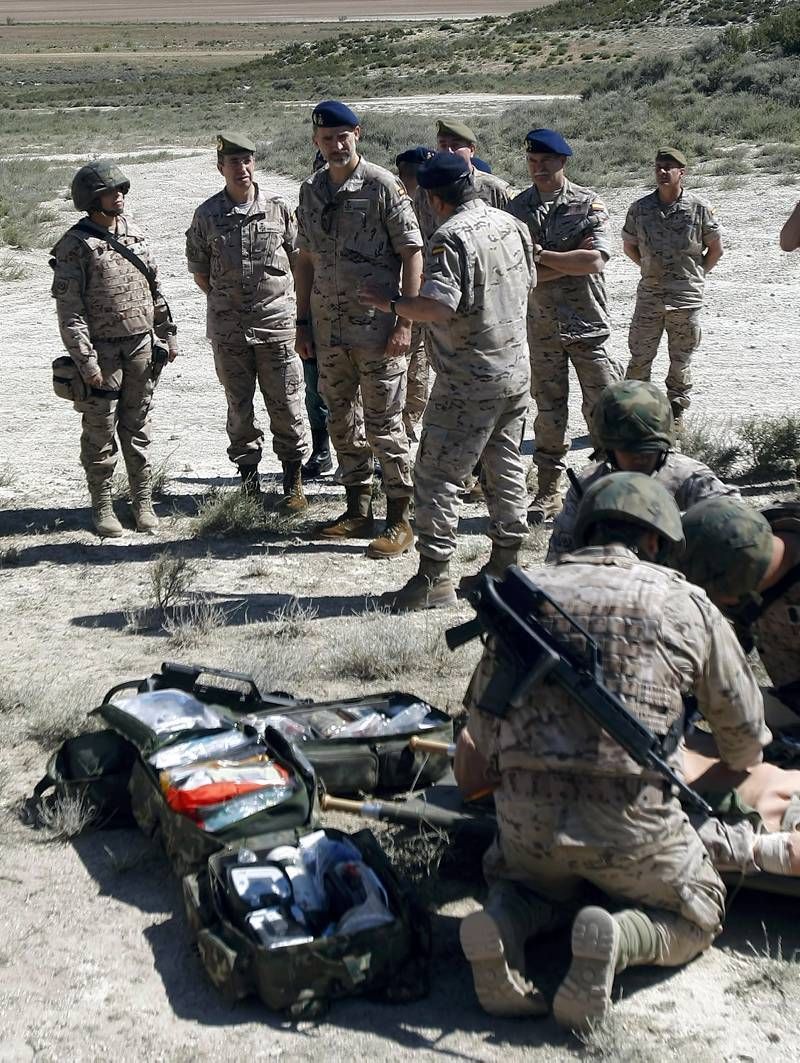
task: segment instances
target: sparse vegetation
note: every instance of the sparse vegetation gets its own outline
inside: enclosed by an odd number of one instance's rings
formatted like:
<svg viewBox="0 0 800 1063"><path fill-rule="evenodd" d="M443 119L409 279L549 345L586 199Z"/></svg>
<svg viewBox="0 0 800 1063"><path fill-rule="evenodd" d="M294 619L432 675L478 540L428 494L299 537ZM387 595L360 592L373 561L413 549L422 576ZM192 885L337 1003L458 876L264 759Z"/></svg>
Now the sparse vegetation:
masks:
<svg viewBox="0 0 800 1063"><path fill-rule="evenodd" d="M194 524L194 534L196 538L213 537L246 537L269 532L287 532L297 527L299 522L296 517L265 510L263 501L236 489L232 490L212 489L200 502Z"/></svg>
<svg viewBox="0 0 800 1063"><path fill-rule="evenodd" d="M729 478L733 473L742 454L742 445L735 437L732 427L713 424L707 418L697 415L691 415L685 419L679 433L679 449L685 454L705 464L718 476L723 479Z"/></svg>
<svg viewBox="0 0 800 1063"><path fill-rule="evenodd" d="M336 677L345 677L368 681L392 679L402 674L423 669L436 673L452 667L454 659L444 640L444 627L423 617L407 616L395 616L374 607L359 616L337 624L331 634L329 671Z"/></svg>
<svg viewBox="0 0 800 1063"><path fill-rule="evenodd" d="M308 633L310 622L317 618L319 611L312 603L304 604L297 598L292 597L289 602L282 606L275 612L272 624L265 628L264 634L273 637L278 637L286 639L299 639Z"/></svg>
<svg viewBox="0 0 800 1063"><path fill-rule="evenodd" d="M89 801L84 793L60 793L47 800L41 802L37 811L37 839L53 842L66 842L79 835L94 823L97 817L97 810Z"/></svg>
<svg viewBox="0 0 800 1063"><path fill-rule="evenodd" d="M795 475L800 461L800 415L786 414L775 417L753 417L743 421L738 430L744 445L748 462L744 473L753 479L784 474Z"/></svg>
<svg viewBox="0 0 800 1063"><path fill-rule="evenodd" d="M177 606L163 620L164 630L168 633L171 646L180 649L194 648L202 643L213 632L225 624L227 614L224 608L213 601L207 596L201 595L188 602Z"/></svg>
<svg viewBox="0 0 800 1063"><path fill-rule="evenodd" d="M149 571L149 578L154 602L160 613L163 622L169 618L171 610L186 596L197 573L196 566L185 556L165 552L152 562Z"/></svg>
<svg viewBox="0 0 800 1063"><path fill-rule="evenodd" d="M152 467L151 476L151 485L152 495L154 499L164 498L165 488L172 474L172 466L173 452ZM112 498L116 501L130 501L129 485L127 473L123 469L115 472L112 478Z"/></svg>

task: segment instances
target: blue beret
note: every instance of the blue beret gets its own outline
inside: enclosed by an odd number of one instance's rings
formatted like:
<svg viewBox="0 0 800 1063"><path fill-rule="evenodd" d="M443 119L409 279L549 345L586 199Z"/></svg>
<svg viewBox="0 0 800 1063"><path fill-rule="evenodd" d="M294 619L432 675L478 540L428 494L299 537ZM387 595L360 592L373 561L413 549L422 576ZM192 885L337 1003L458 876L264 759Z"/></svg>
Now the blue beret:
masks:
<svg viewBox="0 0 800 1063"><path fill-rule="evenodd" d="M485 173L492 174L492 168L490 164L476 156L473 155L472 160L472 164L475 169Z"/></svg>
<svg viewBox="0 0 800 1063"><path fill-rule="evenodd" d="M345 126L355 127L360 124L358 116L345 104L339 101L327 100L319 103L312 112L312 122L315 128Z"/></svg>
<svg viewBox="0 0 800 1063"><path fill-rule="evenodd" d="M402 164L421 164L427 161L436 154L435 149L425 146L417 146L408 149L396 156L395 164L398 166Z"/></svg>
<svg viewBox="0 0 800 1063"><path fill-rule="evenodd" d="M460 155L446 152L436 153L427 161L421 165L417 172L417 179L419 186L425 189L436 189L452 184L470 175L471 169L467 161Z"/></svg>
<svg viewBox="0 0 800 1063"><path fill-rule="evenodd" d="M526 146L527 150L538 153L549 153L557 155L572 156L573 152L567 141L556 131L544 128L530 130L526 137Z"/></svg>

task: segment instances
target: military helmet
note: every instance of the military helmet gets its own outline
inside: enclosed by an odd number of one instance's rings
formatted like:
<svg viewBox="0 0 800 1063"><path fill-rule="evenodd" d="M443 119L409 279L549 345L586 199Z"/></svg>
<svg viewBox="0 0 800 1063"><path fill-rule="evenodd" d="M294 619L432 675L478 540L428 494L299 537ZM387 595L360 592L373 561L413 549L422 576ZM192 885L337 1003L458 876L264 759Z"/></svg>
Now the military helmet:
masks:
<svg viewBox="0 0 800 1063"><path fill-rule="evenodd" d="M586 489L578 509L574 533L575 542L580 546L586 546L586 533L591 526L602 521L626 522L640 526L644 530L654 531L673 547L682 547L684 540L680 512L674 499L659 482L642 473L634 472L615 472L598 479Z"/></svg>
<svg viewBox="0 0 800 1063"><path fill-rule="evenodd" d="M742 598L755 592L767 572L773 557L773 533L766 518L742 500L726 496L719 496L705 499L694 505L684 514L683 521L686 548L679 567L690 581L705 589L711 598Z"/></svg>
<svg viewBox="0 0 800 1063"><path fill-rule="evenodd" d="M88 212L93 209L95 199L104 192L120 189L125 196L130 191L130 181L112 160L102 159L87 164L80 168L73 178L71 185L71 196L76 209Z"/></svg>
<svg viewBox="0 0 800 1063"><path fill-rule="evenodd" d="M649 382L630 380L623 380L607 386L599 397L592 415L592 438L596 449L610 452L616 450L636 452L659 452L668 450L675 444L675 421L670 404L665 393Z"/></svg>

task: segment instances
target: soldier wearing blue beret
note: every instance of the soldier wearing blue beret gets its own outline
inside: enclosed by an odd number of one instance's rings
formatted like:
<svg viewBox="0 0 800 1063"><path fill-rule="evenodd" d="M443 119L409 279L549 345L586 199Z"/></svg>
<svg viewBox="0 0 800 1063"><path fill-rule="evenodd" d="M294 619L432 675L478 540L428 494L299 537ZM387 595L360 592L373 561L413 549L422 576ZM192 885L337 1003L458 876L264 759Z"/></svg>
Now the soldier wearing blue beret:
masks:
<svg viewBox="0 0 800 1063"><path fill-rule="evenodd" d="M373 534L372 487L375 457L380 461L387 500L387 519L384 531L367 546L368 557L391 558L407 552L414 543L408 514L412 492L409 445L402 418L406 394L407 357L411 335L410 322L398 316L392 306L380 311L360 305L356 292L363 280L386 284L396 296L418 294L422 263L422 240L410 200L402 184L388 171L365 160L358 152L360 133L358 116L341 101L322 101L312 112L313 142L327 163L301 185L297 214L299 254L295 272L297 298L296 349L304 360L317 358L320 392L329 410L329 432L338 456L347 502L346 512L320 530L320 537L329 540L369 537ZM359 430L358 391L362 397L366 440Z"/></svg>
<svg viewBox="0 0 800 1063"><path fill-rule="evenodd" d="M534 460L538 474L537 493L529 509L529 523L538 524L555 517L562 507L561 478L566 466L568 412L568 374L570 361L578 374L583 398L583 415L589 425L594 405L605 387L622 378L622 369L606 350L610 329L603 271L610 254L607 208L593 190L572 183L565 177L565 166L573 151L563 136L554 129L539 128L529 131L525 140L527 164L533 185L512 200L507 211L528 225L535 247L539 285L532 293L528 309L528 335L532 368L532 388L537 407Z"/></svg>

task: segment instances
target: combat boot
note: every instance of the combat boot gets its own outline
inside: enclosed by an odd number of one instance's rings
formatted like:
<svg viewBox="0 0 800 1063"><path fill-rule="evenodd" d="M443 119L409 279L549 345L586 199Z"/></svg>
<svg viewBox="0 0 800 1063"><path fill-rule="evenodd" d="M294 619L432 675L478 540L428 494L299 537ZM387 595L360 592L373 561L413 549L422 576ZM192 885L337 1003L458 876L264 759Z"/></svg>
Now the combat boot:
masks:
<svg viewBox="0 0 800 1063"><path fill-rule="evenodd" d="M542 524L558 515L563 505L563 495L560 488L561 480L561 474L559 470L543 469L538 470L538 484L536 494L528 509L528 525L533 526Z"/></svg>
<svg viewBox="0 0 800 1063"><path fill-rule="evenodd" d="M659 941L656 929L649 917L640 911L628 910L612 915L601 907L585 907L576 916L572 930L572 963L554 998L553 1005L554 1016L560 1025L578 1032L586 1032L594 1025L602 1022L610 1009L614 975L630 966L655 962L658 956Z"/></svg>
<svg viewBox="0 0 800 1063"><path fill-rule="evenodd" d="M440 561L420 555L418 572L397 592L388 592L380 596L379 604L394 613L401 613L426 609L447 607L456 603L457 598L449 573L449 561Z"/></svg>
<svg viewBox="0 0 800 1063"><path fill-rule="evenodd" d="M121 537L124 533L124 529L114 513L111 494L111 481L107 480L102 483L88 485L91 499L92 519L95 530L100 537Z"/></svg>
<svg viewBox="0 0 800 1063"><path fill-rule="evenodd" d="M332 522L322 526L317 533L319 538L337 540L341 539L371 537L374 531L374 521L372 509L372 489L370 485L358 485L345 487L347 503L346 512Z"/></svg>
<svg viewBox="0 0 800 1063"><path fill-rule="evenodd" d="M387 511L386 526L380 535L370 543L366 550L366 556L375 559L389 559L403 555L410 550L414 543L413 532L409 521L410 501L409 497L387 498Z"/></svg>
<svg viewBox="0 0 800 1063"><path fill-rule="evenodd" d="M671 400L670 404L676 428L682 428L683 418L686 411L685 407L677 400Z"/></svg>
<svg viewBox="0 0 800 1063"><path fill-rule="evenodd" d="M492 883L484 910L470 914L462 920L459 935L462 948L471 966L476 994L483 1009L491 1015L509 1017L536 1017L548 1014L549 1007L541 992L525 980L525 943L530 938L555 928L559 919L553 906L513 882Z"/></svg>
<svg viewBox="0 0 800 1063"><path fill-rule="evenodd" d="M330 441L326 429L312 429L312 452L302 469L304 480L314 479L332 470L332 462L330 450Z"/></svg>
<svg viewBox="0 0 800 1063"><path fill-rule="evenodd" d="M260 476L257 465L239 465L238 469L241 479L241 492L250 497L259 497L261 493Z"/></svg>
<svg viewBox="0 0 800 1063"><path fill-rule="evenodd" d="M153 533L159 528L159 520L153 508L152 501L152 480L149 472L138 477L130 477L129 482L131 498L131 505L137 530L138 532Z"/></svg>
<svg viewBox="0 0 800 1063"><path fill-rule="evenodd" d="M484 575L488 575L498 578L502 578L508 568L518 563L519 547L502 547L492 542L491 554L487 561L475 575L461 577L458 590L459 595L463 597L476 589Z"/></svg>
<svg viewBox="0 0 800 1063"><path fill-rule="evenodd" d="M283 471L283 493L284 497L279 504L278 509L286 513L297 513L308 509L308 502L303 491L302 476L302 465L300 459L282 463Z"/></svg>

